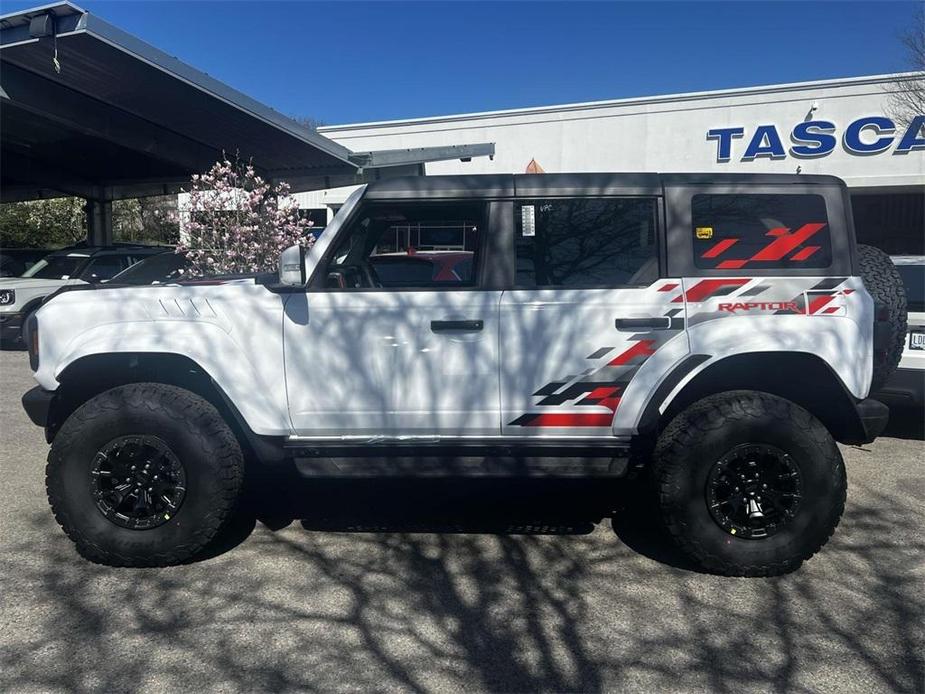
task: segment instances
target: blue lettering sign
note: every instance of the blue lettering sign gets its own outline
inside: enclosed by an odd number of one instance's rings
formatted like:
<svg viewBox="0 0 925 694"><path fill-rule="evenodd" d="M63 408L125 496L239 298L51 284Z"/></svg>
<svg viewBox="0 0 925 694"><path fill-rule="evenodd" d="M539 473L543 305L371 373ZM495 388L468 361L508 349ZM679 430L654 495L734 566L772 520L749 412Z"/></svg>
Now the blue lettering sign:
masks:
<svg viewBox="0 0 925 694"><path fill-rule="evenodd" d="M790 140L795 144L790 148L791 155L801 158L810 158L826 156L834 150L837 142L836 137L831 134L835 132L836 127L833 122L821 121L807 121L798 123L793 129Z"/></svg>
<svg viewBox="0 0 925 694"><path fill-rule="evenodd" d="M728 162L731 157L731 146L733 138L740 138L744 136L744 128L720 128L709 130L707 134L707 140L718 140L717 151L717 162Z"/></svg>
<svg viewBox="0 0 925 694"><path fill-rule="evenodd" d="M777 159L784 158L786 154L782 143L774 125L760 125L756 129L748 146L743 157L743 161L750 161L760 157L768 157L772 159Z"/></svg>
<svg viewBox="0 0 925 694"><path fill-rule="evenodd" d="M917 115L911 122L893 154L905 154L914 150L925 149L925 136L919 137L925 127L925 115Z"/></svg>
<svg viewBox="0 0 925 694"><path fill-rule="evenodd" d="M887 150L893 142L893 135L895 128L893 121L888 118L880 116L871 116L857 119L846 128L843 139L846 150L855 154L874 154ZM883 136L870 143L866 143L861 140L861 132L866 129L870 129Z"/></svg>
<svg viewBox="0 0 925 694"><path fill-rule="evenodd" d="M894 121L885 116L863 116L848 124L841 136L842 146L847 153L855 155L868 155L881 153L890 149L898 137ZM811 120L796 123L790 132L790 155L796 158L815 158L824 157L832 153L838 144L837 127L834 122L825 120ZM752 161L759 158L782 159L787 156L776 126L769 124L756 126L740 161ZM925 150L925 115L919 113L913 117L892 154L907 154L912 151ZM743 138L746 133L742 126L708 129L706 139L717 142L717 162L729 162L732 158L733 139Z"/></svg>

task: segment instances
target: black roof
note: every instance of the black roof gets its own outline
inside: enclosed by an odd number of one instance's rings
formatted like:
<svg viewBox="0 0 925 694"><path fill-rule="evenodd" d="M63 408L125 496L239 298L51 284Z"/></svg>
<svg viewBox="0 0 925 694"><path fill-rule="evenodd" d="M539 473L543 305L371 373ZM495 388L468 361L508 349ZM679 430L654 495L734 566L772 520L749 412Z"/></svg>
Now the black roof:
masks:
<svg viewBox="0 0 925 694"><path fill-rule="evenodd" d="M440 175L421 177L402 177L373 182L368 185L365 197L370 200L427 199L489 198L584 195L661 195L663 185L844 185L840 178L830 176L792 174L658 173L559 173L553 174L495 174L473 175Z"/></svg>

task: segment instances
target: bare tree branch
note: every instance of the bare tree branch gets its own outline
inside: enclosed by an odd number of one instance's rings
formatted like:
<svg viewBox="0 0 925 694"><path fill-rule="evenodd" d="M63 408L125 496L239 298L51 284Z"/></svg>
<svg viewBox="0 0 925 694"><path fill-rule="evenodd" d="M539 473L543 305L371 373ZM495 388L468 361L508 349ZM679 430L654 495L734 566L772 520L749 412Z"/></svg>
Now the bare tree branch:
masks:
<svg viewBox="0 0 925 694"><path fill-rule="evenodd" d="M891 84L888 106L888 112L892 119L901 127L907 127L916 116L925 114L925 10L920 4L912 19L909 29L900 35L900 40L905 48L908 64L912 71L920 74L898 78Z"/></svg>

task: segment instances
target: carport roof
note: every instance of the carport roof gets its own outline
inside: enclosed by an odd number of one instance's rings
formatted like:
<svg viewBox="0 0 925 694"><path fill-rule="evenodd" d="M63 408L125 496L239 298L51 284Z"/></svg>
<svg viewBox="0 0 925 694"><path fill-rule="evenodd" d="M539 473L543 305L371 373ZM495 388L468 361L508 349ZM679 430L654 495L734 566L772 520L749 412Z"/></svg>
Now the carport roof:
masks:
<svg viewBox="0 0 925 694"><path fill-rule="evenodd" d="M492 154L494 145L476 145L428 150L356 153L303 126L238 91L70 3L63 2L0 16L0 123L3 165L0 175L3 201L30 199L67 194L103 200L175 192L193 173L206 170L223 152L250 160L266 178L288 180L296 191L356 183L362 170L382 166L395 173L421 172L423 161ZM56 48L60 72L54 62Z"/></svg>

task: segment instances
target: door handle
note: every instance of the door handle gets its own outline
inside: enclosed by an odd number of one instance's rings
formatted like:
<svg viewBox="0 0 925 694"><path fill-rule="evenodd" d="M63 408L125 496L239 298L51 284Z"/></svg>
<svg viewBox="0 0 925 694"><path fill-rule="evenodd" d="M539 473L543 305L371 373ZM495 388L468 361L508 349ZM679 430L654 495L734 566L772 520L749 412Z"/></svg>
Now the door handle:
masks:
<svg viewBox="0 0 925 694"><path fill-rule="evenodd" d="M661 316L657 317L629 318L616 318L615 323L616 329L622 331L647 330L662 330L670 328L671 324L671 318L667 316Z"/></svg>
<svg viewBox="0 0 925 694"><path fill-rule="evenodd" d="M470 332L483 330L483 320L435 320L430 322L431 330L435 332L462 331Z"/></svg>

